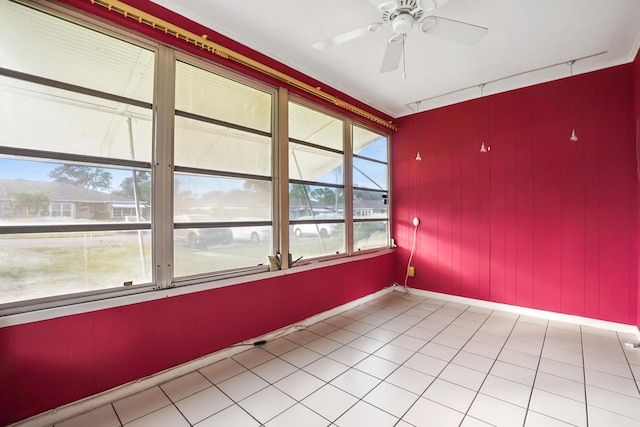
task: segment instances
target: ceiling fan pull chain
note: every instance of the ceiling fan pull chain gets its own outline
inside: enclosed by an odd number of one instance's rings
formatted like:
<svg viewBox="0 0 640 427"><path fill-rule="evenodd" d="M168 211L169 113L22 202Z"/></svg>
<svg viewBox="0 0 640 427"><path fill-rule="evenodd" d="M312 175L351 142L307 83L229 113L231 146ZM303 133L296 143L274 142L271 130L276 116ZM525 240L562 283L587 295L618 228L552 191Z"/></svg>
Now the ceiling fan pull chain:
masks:
<svg viewBox="0 0 640 427"><path fill-rule="evenodd" d="M406 34L403 34L402 49L403 70L403 79L406 80L406 57L405 50Z"/></svg>

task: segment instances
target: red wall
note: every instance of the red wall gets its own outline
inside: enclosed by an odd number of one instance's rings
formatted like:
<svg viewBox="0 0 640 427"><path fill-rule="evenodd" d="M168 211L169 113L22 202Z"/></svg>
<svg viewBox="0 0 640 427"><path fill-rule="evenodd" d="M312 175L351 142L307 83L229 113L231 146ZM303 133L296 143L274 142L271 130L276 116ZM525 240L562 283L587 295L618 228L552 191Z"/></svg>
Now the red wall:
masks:
<svg viewBox="0 0 640 427"><path fill-rule="evenodd" d="M378 291L392 284L394 256L388 255L271 279L115 308L0 329L0 425L7 424L189 361L239 342L283 327L324 311Z"/></svg>
<svg viewBox="0 0 640 427"><path fill-rule="evenodd" d="M638 188L636 174L634 127L633 66L625 65L467 102L414 115L399 120L400 129L393 141L393 175L395 234L401 249L397 252L396 280L403 281L412 237L411 219L416 215L421 219L413 264L416 268L416 277L408 279L410 287L629 324L638 324ZM572 101L579 143L569 141L572 126ZM478 152L483 141L492 147L486 155ZM422 162L415 161L416 151L421 151Z"/></svg>
<svg viewBox="0 0 640 427"><path fill-rule="evenodd" d="M640 181L640 154L640 128L640 51L636 56L633 66L634 96L635 104L635 127L636 149L636 165L637 175L636 179ZM638 311L636 324L640 326L640 253L638 256L638 292L637 301ZM638 233L636 240L636 247L640 249L640 212L638 212L637 220L638 220ZM640 200L640 185L637 185L637 200Z"/></svg>

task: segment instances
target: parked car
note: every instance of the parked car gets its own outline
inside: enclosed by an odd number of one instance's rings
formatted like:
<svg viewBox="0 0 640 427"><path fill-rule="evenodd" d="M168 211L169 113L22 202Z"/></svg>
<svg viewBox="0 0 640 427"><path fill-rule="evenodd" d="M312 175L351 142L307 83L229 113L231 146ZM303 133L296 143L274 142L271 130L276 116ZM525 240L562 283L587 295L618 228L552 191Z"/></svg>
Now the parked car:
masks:
<svg viewBox="0 0 640 427"><path fill-rule="evenodd" d="M256 244L262 241L269 241L271 238L271 226L239 226L237 227L232 227L233 239L235 241L249 241ZM264 221L264 218L245 217L247 218L237 218L233 221L244 222L249 222Z"/></svg>
<svg viewBox="0 0 640 427"><path fill-rule="evenodd" d="M293 225L293 232L297 237L308 236L316 236L318 235L322 238L327 238L335 234L336 234L339 224L335 223L301 223ZM343 219L339 216L330 214L319 214L321 215L316 215L315 220L322 219ZM301 220L314 220L314 217L310 216L304 216L297 219Z"/></svg>
<svg viewBox="0 0 640 427"><path fill-rule="evenodd" d="M233 240L233 233L231 229L226 227L214 228L197 228L197 222L213 222L213 218L207 215L199 214L192 214L188 215L179 215L175 217L175 223L194 223L195 228L176 228L174 233L176 241L181 241L185 243L190 247L201 249L206 249L209 245L218 244L230 244Z"/></svg>

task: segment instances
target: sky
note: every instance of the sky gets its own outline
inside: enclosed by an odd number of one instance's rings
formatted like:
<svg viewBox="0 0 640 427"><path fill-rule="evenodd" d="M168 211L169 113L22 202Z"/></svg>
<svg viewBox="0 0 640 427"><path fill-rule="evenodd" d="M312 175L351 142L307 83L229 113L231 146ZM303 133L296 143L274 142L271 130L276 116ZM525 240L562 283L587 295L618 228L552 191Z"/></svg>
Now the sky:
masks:
<svg viewBox="0 0 640 427"><path fill-rule="evenodd" d="M53 181L48 175L52 170L61 165L61 163L24 160L11 158L4 158L0 157L0 179L19 179L35 181ZM381 143L374 143L359 154L367 157L376 158L386 158L386 144L382 140ZM107 168L112 175L111 190L117 190L122 180L131 176L131 171L127 169L121 169ZM242 188L242 180L218 179L215 182L216 187L229 187L225 190L236 188ZM183 191L188 189L197 194L202 193L204 189L202 187L203 181L197 179L192 181L194 186L193 188L187 188L190 180L185 180L182 186ZM214 180L206 180L208 191Z"/></svg>
<svg viewBox="0 0 640 427"><path fill-rule="evenodd" d="M61 165L61 163L38 162L34 161L20 160L0 157L0 179L20 179L32 181L53 181L48 175L52 170ZM112 176L112 190L117 190L123 179L131 176L131 170L112 169L108 169Z"/></svg>

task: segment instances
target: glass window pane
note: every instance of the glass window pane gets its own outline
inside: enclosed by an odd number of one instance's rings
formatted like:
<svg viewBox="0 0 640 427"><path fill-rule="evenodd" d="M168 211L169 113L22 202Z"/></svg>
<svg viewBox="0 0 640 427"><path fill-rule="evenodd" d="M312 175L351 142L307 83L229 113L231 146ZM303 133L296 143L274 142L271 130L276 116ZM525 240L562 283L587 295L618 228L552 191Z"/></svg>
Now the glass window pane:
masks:
<svg viewBox="0 0 640 427"><path fill-rule="evenodd" d="M290 225L290 249L294 259L301 257L310 258L345 252L345 227L343 215L344 201L344 189L338 188L290 184L289 189L290 211L290 218L296 222Z"/></svg>
<svg viewBox="0 0 640 427"><path fill-rule="evenodd" d="M330 217L333 219L342 218L344 207L344 189L340 188L315 186L296 184L289 184L289 201L290 219L313 219L325 217Z"/></svg>
<svg viewBox="0 0 640 427"><path fill-rule="evenodd" d="M295 103L289 102L289 138L297 140L312 143L320 146L342 151L344 148L344 121Z"/></svg>
<svg viewBox="0 0 640 427"><path fill-rule="evenodd" d="M357 126L353 126L353 146L354 154L387 163L387 137Z"/></svg>
<svg viewBox="0 0 640 427"><path fill-rule="evenodd" d="M150 231L139 231L130 233L116 232L101 232L18 234L0 235L0 304L87 291L122 287L124 283L130 281L134 284L146 283L151 281Z"/></svg>
<svg viewBox="0 0 640 427"><path fill-rule="evenodd" d="M345 253L345 230L344 223L304 223L302 224L292 224L290 232L291 236L290 241L290 250L294 261L302 256L305 259L328 255Z"/></svg>
<svg viewBox="0 0 640 427"><path fill-rule="evenodd" d="M220 171L237 172L255 175L271 176L271 138L190 119L175 117L175 165Z"/></svg>
<svg viewBox="0 0 640 427"><path fill-rule="evenodd" d="M388 218L388 206L385 202L386 193L357 190L354 190L353 207L353 214L354 218Z"/></svg>
<svg viewBox="0 0 640 427"><path fill-rule="evenodd" d="M387 189L388 171L387 165L354 157L353 160L353 186L358 187L385 190Z"/></svg>
<svg viewBox="0 0 640 427"><path fill-rule="evenodd" d="M15 70L147 102L152 102L153 96L154 52L115 38L23 6L15 2L3 1L0 4L0 27L3 31L3 42L0 51L0 66L6 68Z"/></svg>
<svg viewBox="0 0 640 427"><path fill-rule="evenodd" d="M264 246L262 251L265 256L271 252L271 245L272 227L267 225L259 225L257 226L237 226L231 227L234 243L243 243L260 244ZM238 218L238 221L252 221L258 218L247 217L245 218Z"/></svg>
<svg viewBox="0 0 640 427"><path fill-rule="evenodd" d="M236 227L198 228L195 222L192 228L174 229L174 237L175 277L182 277L203 274L212 272L253 266L266 265L268 261L267 256L272 253L269 237L271 233L271 227ZM176 221L198 221L191 215L180 215L176 217ZM252 240L252 235L255 231L262 240ZM234 239L234 230L238 237Z"/></svg>
<svg viewBox="0 0 640 427"><path fill-rule="evenodd" d="M53 163L0 157L0 230L3 225L8 226L42 224L58 224L102 222L121 222L148 221L150 217L151 186L150 171L99 167L93 165ZM134 181L136 193L134 195Z"/></svg>
<svg viewBox="0 0 640 427"><path fill-rule="evenodd" d="M272 95L247 85L182 62L177 62L176 77L176 110L188 112L265 132L271 132Z"/></svg>
<svg viewBox="0 0 640 427"><path fill-rule="evenodd" d="M270 181L217 177L175 173L174 178L174 195L175 215L186 215L197 214L206 215L208 219L200 218L199 222L214 221L233 221L242 218L252 217L250 221L257 220L270 221L272 213L271 197L272 191L272 185Z"/></svg>
<svg viewBox="0 0 640 427"><path fill-rule="evenodd" d="M62 90L24 82L0 76L0 144L7 146L112 158L136 160L149 162L151 158L152 128L151 110Z"/></svg>
<svg viewBox="0 0 640 427"><path fill-rule="evenodd" d="M375 248L386 247L389 245L388 221L376 221L374 222L358 222L354 223L354 247L355 251Z"/></svg>
<svg viewBox="0 0 640 427"><path fill-rule="evenodd" d="M330 184L343 184L343 155L327 151L317 149L294 143L289 143L289 178L295 180L299 180L319 182Z"/></svg>

